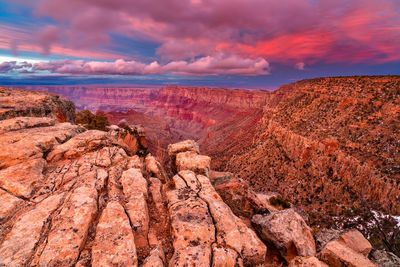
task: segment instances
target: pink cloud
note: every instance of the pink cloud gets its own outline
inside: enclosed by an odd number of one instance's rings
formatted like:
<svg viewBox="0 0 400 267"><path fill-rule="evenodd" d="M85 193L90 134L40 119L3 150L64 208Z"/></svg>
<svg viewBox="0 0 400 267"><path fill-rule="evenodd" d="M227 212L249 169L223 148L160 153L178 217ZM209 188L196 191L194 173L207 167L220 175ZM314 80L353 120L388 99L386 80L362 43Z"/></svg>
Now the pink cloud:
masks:
<svg viewBox="0 0 400 267"><path fill-rule="evenodd" d="M225 54L231 53L249 59L265 58L269 61L288 64L292 66L299 62L303 62L308 65L318 62L386 62L400 59L400 2L396 0L322 0L316 1L300 0L136 0L30 0L37 16L50 17L59 24L56 28L44 28L38 42L44 51L56 52L55 47L74 50L93 51L102 45L110 45L109 33L117 33L133 38L150 39L160 44L156 53L165 61L174 60L171 66L200 57L204 58L195 65L187 63L186 68L191 67L193 72L200 64L216 65L212 60L219 52ZM18 41L19 49L27 43Z"/></svg>
<svg viewBox="0 0 400 267"><path fill-rule="evenodd" d="M158 62L153 62L149 64L145 64L137 61L127 61L120 59L113 62L90 61L88 62L81 60L62 60L50 62L42 62L38 63L33 66L33 71L48 71L52 73L65 74L75 74L114 75L140 75L163 74L196 75L264 75L269 74L269 64L265 59L259 58L253 59L240 57L232 54L230 55L219 53L212 56L206 56L190 62L184 61L173 61L161 66Z"/></svg>

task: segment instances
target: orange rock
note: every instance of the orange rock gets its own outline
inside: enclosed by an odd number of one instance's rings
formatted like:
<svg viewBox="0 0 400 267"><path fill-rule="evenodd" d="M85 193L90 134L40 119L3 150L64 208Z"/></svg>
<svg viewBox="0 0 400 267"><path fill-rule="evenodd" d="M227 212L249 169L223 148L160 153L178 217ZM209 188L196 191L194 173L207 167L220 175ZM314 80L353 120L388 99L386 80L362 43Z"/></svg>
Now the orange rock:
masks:
<svg viewBox="0 0 400 267"><path fill-rule="evenodd" d="M17 221L3 243L0 247L0 266L21 266L29 263L28 261L33 255L35 247L39 240L42 234L42 230L52 212L58 207L64 195L65 194L60 194L49 197L37 205L35 208L21 216Z"/></svg>
<svg viewBox="0 0 400 267"><path fill-rule="evenodd" d="M108 203L106 207L103 211L97 226L96 235L92 249L92 266L138 266L134 236L127 215L126 215L123 207L117 202L113 201Z"/></svg>
<svg viewBox="0 0 400 267"><path fill-rule="evenodd" d="M93 188L79 187L72 192L70 196L65 202L60 213L52 220L52 227L48 235L47 243L40 257L39 262L39 266L60 265L72 265L77 261L79 254L85 243L88 233L89 226L92 224L97 212L97 190Z"/></svg>

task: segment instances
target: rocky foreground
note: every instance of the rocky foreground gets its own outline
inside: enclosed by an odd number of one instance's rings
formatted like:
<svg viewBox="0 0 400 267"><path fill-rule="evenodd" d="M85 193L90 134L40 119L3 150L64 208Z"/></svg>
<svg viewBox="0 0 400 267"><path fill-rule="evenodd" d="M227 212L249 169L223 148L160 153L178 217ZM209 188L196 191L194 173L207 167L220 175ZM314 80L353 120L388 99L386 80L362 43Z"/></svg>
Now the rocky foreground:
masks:
<svg viewBox="0 0 400 267"><path fill-rule="evenodd" d="M221 173L210 170L210 158L200 154L198 145L190 140L170 145L168 151L176 175L170 177L166 175L160 163L147 151L143 131L135 126L121 128L112 125L108 132L88 130L74 123L74 110L71 102L48 94L0 88L0 97L0 266L278 266L377 266L368 258L372 245L356 230L333 234L329 232L314 238L307 223L307 214L290 203L279 202L279 194L255 193L243 180L235 178L230 173ZM14 104L15 99L23 99L25 103Z"/></svg>

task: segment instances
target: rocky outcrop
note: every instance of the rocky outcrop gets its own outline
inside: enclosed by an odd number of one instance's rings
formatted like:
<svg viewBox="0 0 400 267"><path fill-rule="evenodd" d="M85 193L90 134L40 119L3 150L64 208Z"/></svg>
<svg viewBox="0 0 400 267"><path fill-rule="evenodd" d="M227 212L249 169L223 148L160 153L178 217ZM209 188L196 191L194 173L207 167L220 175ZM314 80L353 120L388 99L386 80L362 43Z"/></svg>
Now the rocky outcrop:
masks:
<svg viewBox="0 0 400 267"><path fill-rule="evenodd" d="M38 91L18 90L10 90L0 86L0 120L17 117L51 117L56 119L61 122L73 122L75 119L75 106L73 102L61 98L57 95L46 94Z"/></svg>
<svg viewBox="0 0 400 267"><path fill-rule="evenodd" d="M254 192L244 180L238 179L232 174L212 171L209 157L201 155L197 143L193 141L185 141L169 146L169 153L175 172L173 176L168 175L158 160L146 150L144 136L140 127L111 125L108 132L86 129L80 126L46 117L38 117L31 121L25 117L14 117L0 121L0 257L0 266L212 266L281 266L286 264L310 266L324 266L321 260L331 266L340 266L347 264L373 266L366 256L372 246L357 232L348 232L335 239L326 242L315 260L315 245L308 226L293 204L288 204L275 193ZM237 191L238 202L234 197Z"/></svg>
<svg viewBox="0 0 400 267"><path fill-rule="evenodd" d="M239 178L246 179L255 190L263 191L268 190L278 192L298 205L304 207L309 213L312 224L329 226L332 222L332 216L340 214L351 207L356 208L367 203L376 205L376 209L392 214L399 215L400 185L398 181L399 170L396 162L400 162L399 145L396 134L399 130L399 95L400 79L397 75L383 77L349 77L327 78L300 81L289 85L292 89L288 91L284 99L273 109L266 107L262 118L257 125L257 132L253 138L249 147L245 147L228 161L226 170L237 174Z"/></svg>
<svg viewBox="0 0 400 267"><path fill-rule="evenodd" d="M371 250L371 245L358 230L353 229L343 233L337 237L330 241L325 244L322 248L322 251L318 255L319 258L330 266L376 266L368 257ZM328 237L333 235L327 231Z"/></svg>
<svg viewBox="0 0 400 267"><path fill-rule="evenodd" d="M316 252L315 243L309 227L300 216L292 209L287 209L285 210L276 212L266 215L260 215L258 214L253 216L252 221L259 230L261 236L265 241L273 244L280 252L283 257L289 262L296 256L315 256Z"/></svg>

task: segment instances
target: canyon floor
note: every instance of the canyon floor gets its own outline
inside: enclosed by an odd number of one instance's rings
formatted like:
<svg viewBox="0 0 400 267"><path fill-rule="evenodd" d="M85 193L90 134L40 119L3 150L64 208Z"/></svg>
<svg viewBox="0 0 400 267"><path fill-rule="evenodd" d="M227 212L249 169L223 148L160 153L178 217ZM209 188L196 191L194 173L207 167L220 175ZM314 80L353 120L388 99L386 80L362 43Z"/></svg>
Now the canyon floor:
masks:
<svg viewBox="0 0 400 267"><path fill-rule="evenodd" d="M400 212L400 76L369 76L365 77L342 77L305 80L282 86L274 92L169 86L159 89L72 87L26 87L48 93L0 88L0 206L0 266L257 266L398 266L400 261L393 253L400 252L400 231L396 219ZM73 101L79 109L88 109L106 116L113 125L106 132L86 129L75 123L75 104L47 92L58 94ZM124 119L131 127L120 128L114 124Z"/></svg>

